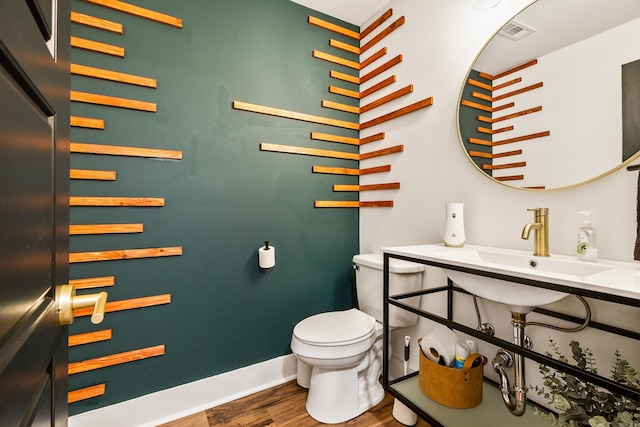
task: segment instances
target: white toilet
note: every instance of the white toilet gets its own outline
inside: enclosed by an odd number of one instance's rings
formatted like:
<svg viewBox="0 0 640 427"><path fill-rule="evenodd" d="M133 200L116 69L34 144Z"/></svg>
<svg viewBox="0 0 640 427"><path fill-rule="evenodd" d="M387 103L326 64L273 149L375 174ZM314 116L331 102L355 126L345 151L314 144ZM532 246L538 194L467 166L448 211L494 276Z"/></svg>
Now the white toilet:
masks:
<svg viewBox="0 0 640 427"><path fill-rule="evenodd" d="M361 414L377 404L384 398L384 390L379 380L382 368L383 298L383 254L363 254L352 257L356 271L356 286L359 309L322 313L311 316L301 321L294 328L290 347L297 359L297 380L299 385L309 389L305 408L310 416L322 423L334 424L349 420ZM424 266L400 260L390 259L390 294L397 294L421 289ZM418 318L416 314L394 307L390 307L390 327L394 328L414 325Z"/></svg>

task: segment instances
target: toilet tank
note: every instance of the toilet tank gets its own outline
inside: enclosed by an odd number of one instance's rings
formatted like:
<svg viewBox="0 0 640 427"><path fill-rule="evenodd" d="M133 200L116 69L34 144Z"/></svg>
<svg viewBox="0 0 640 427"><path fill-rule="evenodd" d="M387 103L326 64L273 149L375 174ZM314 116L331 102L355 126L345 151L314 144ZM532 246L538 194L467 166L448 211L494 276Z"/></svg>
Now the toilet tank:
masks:
<svg viewBox="0 0 640 427"><path fill-rule="evenodd" d="M359 309L364 312L376 318L378 322L383 322L383 254L360 254L352 257L356 272L356 289ZM390 295L398 294L420 290L422 286L423 273L425 269L423 265L402 260L390 259L389 268L390 272L389 281ZM406 310L402 310L397 307L389 307L390 327L404 327L416 324L418 319L417 315ZM419 309L419 297L414 297L402 301Z"/></svg>

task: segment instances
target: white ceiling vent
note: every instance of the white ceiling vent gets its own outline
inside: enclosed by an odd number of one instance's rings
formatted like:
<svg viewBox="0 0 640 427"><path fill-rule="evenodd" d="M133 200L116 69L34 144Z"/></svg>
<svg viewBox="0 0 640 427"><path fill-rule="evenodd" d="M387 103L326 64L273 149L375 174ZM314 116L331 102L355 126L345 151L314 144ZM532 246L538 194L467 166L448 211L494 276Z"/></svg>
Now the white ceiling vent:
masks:
<svg viewBox="0 0 640 427"><path fill-rule="evenodd" d="M510 21L497 33L500 35L509 38L509 39L517 41L535 32L535 30L523 24L516 21Z"/></svg>

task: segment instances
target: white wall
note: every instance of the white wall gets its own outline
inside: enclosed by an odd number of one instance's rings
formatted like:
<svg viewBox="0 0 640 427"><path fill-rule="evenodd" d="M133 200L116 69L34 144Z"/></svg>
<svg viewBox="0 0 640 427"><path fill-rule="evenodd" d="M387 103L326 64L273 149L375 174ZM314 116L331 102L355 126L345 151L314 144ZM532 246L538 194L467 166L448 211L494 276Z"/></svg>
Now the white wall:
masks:
<svg viewBox="0 0 640 427"><path fill-rule="evenodd" d="M399 80L386 93L412 83L416 90L407 97L362 115L363 122L429 96L435 97L433 106L361 132L362 137L385 130L386 139L363 147L362 152L404 143L405 152L391 156L392 171L382 176L362 176L360 184L399 181L402 189L386 193L370 192L361 196L363 200L394 199L394 208L360 209L360 252L377 252L380 247L441 242L444 224L444 203L451 201L464 202L467 243L531 250L534 242L521 240L522 227L534 218L528 207L548 207L550 211L550 249L552 253L573 254L579 222L577 210L594 211L599 235L599 257L632 261L636 226L635 214L637 174L621 170L590 184L570 189L541 192L508 188L489 179L472 166L460 146L456 126L456 113L460 89L469 67L488 38L523 7L529 4L529 0L502 1L495 9L480 11L473 9L473 0L392 0L393 20L404 14L407 22L383 41L389 50L385 58L371 67L402 53L404 61L392 70ZM568 341L576 338L594 351L601 372L607 372L616 348L638 369L640 362L637 342L607 338L606 334L591 330L577 334L557 333L541 328L529 328L528 333L534 338L536 351L547 351L547 337L552 336L569 352ZM595 320L637 328L639 312L607 304L593 304ZM493 322L502 338L510 337L509 315L505 308L482 301L481 309L487 320ZM475 326L475 315L471 304L466 300L458 306L471 326ZM424 322L417 329L396 332L396 339L407 332L415 338L424 335L431 326ZM571 301L556 303L553 308L580 314L580 306ZM389 162L385 157L360 162L362 168ZM428 282L442 282L441 274L429 271ZM528 373L530 377L538 372L536 364L529 362ZM397 339L394 345L394 354L401 354ZM492 359L493 350L480 347ZM540 320L533 313L528 320ZM413 359L410 366L418 366Z"/></svg>

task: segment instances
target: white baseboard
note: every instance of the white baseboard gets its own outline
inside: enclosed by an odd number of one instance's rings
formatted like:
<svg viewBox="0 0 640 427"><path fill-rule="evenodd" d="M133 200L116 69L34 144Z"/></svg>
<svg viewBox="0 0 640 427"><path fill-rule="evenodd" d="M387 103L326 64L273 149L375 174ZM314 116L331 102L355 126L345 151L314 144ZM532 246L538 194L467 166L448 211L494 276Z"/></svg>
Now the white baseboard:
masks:
<svg viewBox="0 0 640 427"><path fill-rule="evenodd" d="M296 378L296 360L294 355L290 354L232 371L146 395L133 399L73 416L69 418L69 427L154 427L160 424L175 420L289 381Z"/></svg>

